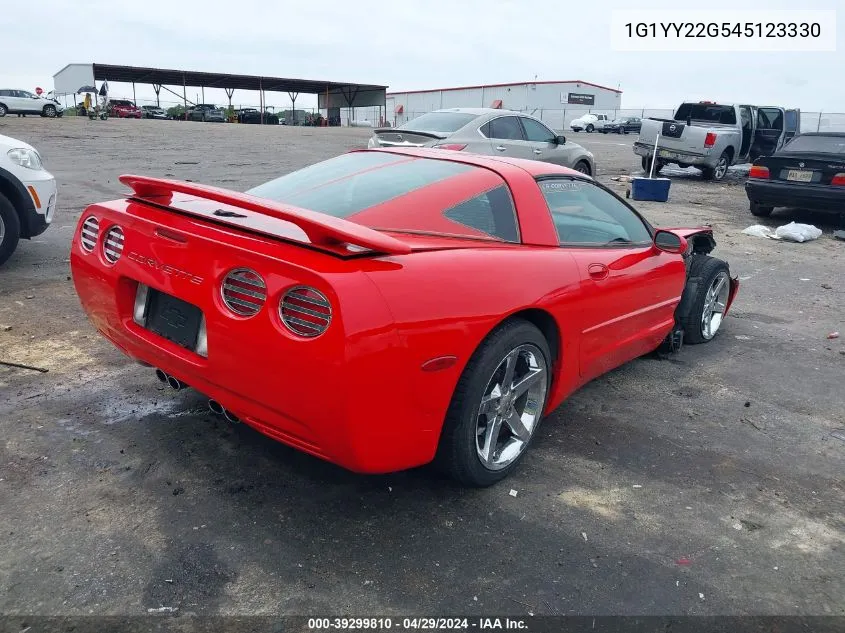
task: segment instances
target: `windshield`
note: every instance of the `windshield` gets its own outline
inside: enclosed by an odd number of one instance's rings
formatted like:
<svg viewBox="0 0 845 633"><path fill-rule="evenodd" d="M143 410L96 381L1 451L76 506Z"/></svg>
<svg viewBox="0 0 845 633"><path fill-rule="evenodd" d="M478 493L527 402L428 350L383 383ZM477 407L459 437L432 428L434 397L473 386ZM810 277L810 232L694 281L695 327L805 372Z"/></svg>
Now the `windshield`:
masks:
<svg viewBox="0 0 845 633"><path fill-rule="evenodd" d="M724 124L736 124L737 122L734 107L729 105L708 104L702 103L684 103L678 109L673 119L679 121L684 121L688 119L706 122Z"/></svg>
<svg viewBox="0 0 845 633"><path fill-rule="evenodd" d="M445 133L452 133L463 127L480 115L456 112L430 112L401 125L397 129Z"/></svg>
<svg viewBox="0 0 845 633"><path fill-rule="evenodd" d="M813 135L809 134L797 136L786 145L785 145L782 151L787 152L820 153L845 154L845 136L821 135Z"/></svg>

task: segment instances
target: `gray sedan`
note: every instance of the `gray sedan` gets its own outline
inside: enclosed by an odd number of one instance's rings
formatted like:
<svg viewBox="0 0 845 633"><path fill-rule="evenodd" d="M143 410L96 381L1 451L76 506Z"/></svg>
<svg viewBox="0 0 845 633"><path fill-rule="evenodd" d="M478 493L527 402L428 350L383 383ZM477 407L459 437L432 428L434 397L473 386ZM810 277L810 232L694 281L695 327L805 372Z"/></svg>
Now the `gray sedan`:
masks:
<svg viewBox="0 0 845 633"><path fill-rule="evenodd" d="M490 155L497 155L548 162L568 167L589 175L595 174L593 154L578 144L567 141L564 136L559 136L538 119L518 112L485 108L455 108L429 112L398 127L376 129L368 144L368 148L389 147L434 147Z"/></svg>

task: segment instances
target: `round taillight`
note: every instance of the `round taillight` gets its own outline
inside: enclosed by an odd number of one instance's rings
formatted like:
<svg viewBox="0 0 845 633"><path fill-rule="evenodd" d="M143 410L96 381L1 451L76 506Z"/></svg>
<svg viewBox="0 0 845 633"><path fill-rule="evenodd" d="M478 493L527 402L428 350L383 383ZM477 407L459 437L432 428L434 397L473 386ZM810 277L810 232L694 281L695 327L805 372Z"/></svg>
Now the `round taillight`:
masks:
<svg viewBox="0 0 845 633"><path fill-rule="evenodd" d="M117 226L113 226L106 232L103 247L103 253L106 260L113 264L119 259L122 253L124 242L124 234L121 228Z"/></svg>
<svg viewBox="0 0 845 633"><path fill-rule="evenodd" d="M332 315L331 305L326 296L316 289L305 286L298 286L287 291L280 302L279 311L282 322L290 331L298 336L312 338L323 334L327 329L331 321Z"/></svg>
<svg viewBox="0 0 845 633"><path fill-rule="evenodd" d="M224 279L221 290L223 302L234 314L244 317L252 317L260 311L266 300L266 285L262 277L257 273L249 269L237 269L228 273Z"/></svg>
<svg viewBox="0 0 845 633"><path fill-rule="evenodd" d="M99 222L96 217L90 216L83 222L80 235L80 243L83 249L88 252L92 252L96 246L99 230Z"/></svg>

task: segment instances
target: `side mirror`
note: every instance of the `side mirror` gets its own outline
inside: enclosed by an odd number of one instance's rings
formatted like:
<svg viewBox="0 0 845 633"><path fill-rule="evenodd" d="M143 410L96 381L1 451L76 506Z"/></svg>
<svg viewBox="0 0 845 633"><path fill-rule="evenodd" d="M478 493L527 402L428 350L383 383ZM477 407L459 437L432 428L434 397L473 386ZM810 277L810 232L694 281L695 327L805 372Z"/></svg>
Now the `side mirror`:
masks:
<svg viewBox="0 0 845 633"><path fill-rule="evenodd" d="M566 137L562 135L560 135L556 137L556 143L559 145L564 145L566 142Z"/></svg>
<svg viewBox="0 0 845 633"><path fill-rule="evenodd" d="M654 236L654 244L656 248L662 251L675 254L682 254L686 252L688 245L687 240L683 237L669 231L658 229Z"/></svg>

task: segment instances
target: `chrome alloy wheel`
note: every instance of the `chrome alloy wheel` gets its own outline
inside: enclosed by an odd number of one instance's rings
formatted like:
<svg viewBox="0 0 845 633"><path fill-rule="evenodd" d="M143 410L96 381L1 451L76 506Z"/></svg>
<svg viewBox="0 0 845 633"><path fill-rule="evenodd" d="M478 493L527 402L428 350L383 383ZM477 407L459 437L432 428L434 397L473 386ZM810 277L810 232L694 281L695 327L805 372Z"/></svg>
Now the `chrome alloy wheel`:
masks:
<svg viewBox="0 0 845 633"><path fill-rule="evenodd" d="M721 325L729 296L730 288L728 273L723 270L716 275L706 293L701 320L701 332L702 336L705 340L709 340L713 338Z"/></svg>
<svg viewBox="0 0 845 633"><path fill-rule="evenodd" d="M513 349L501 360L487 384L479 406L476 424L476 447L478 456L484 466L491 470L501 470L516 460L525 449L539 421L545 406L548 380L546 359L540 349L532 344L524 344Z"/></svg>
<svg viewBox="0 0 845 633"><path fill-rule="evenodd" d="M715 180L721 180L726 174L728 170L728 162L727 158L723 154L720 158L714 170L714 176Z"/></svg>
<svg viewBox="0 0 845 633"><path fill-rule="evenodd" d="M1 215L0 218L0 244L1 246L5 237L6 228L5 227L5 223Z"/></svg>

